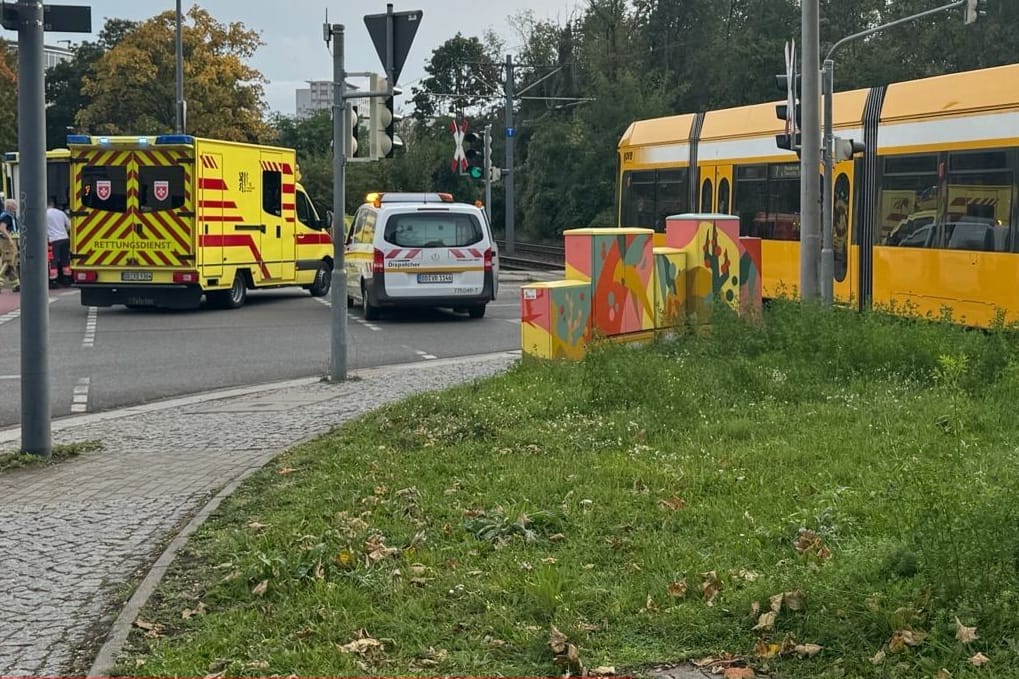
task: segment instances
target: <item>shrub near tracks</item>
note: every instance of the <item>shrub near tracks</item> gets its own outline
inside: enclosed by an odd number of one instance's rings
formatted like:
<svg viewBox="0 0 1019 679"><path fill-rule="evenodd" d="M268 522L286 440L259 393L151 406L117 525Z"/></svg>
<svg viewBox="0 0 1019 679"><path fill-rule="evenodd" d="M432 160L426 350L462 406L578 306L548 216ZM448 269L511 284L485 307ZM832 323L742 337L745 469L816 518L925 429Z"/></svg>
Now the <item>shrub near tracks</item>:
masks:
<svg viewBox="0 0 1019 679"><path fill-rule="evenodd" d="M234 496L199 533L142 618L159 626L158 636L138 634L120 669L135 675L292 674L306 676L361 674L544 675L608 666L631 674L653 663L711 656L784 677L929 677L946 668L954 676L1005 676L1016 664L1019 532L1013 493L1019 481L1015 405L1019 400L1016 336L869 314L828 312L777 302L758 328L719 318L712 336L689 335L643 347L598 346L579 365L525 362L503 377L390 406L284 455Z"/></svg>

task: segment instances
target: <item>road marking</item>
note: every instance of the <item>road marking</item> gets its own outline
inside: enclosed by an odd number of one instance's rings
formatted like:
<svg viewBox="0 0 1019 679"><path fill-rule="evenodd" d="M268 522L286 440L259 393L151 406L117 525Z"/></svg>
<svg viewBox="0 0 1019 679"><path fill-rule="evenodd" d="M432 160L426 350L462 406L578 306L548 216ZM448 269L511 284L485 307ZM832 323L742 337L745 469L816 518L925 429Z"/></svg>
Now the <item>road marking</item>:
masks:
<svg viewBox="0 0 1019 679"><path fill-rule="evenodd" d="M348 319L353 321L372 331L378 332L382 330L382 328L348 312ZM331 302L323 298L316 298L317 301L330 308L332 308Z"/></svg>
<svg viewBox="0 0 1019 679"><path fill-rule="evenodd" d="M0 375L0 380L17 380L21 379L19 374L14 374L16 375Z"/></svg>
<svg viewBox="0 0 1019 679"><path fill-rule="evenodd" d="M505 322L516 325L520 325L522 320L518 319L500 319Z"/></svg>
<svg viewBox="0 0 1019 679"><path fill-rule="evenodd" d="M438 357L423 351L417 350L414 352L420 357L425 360L436 360Z"/></svg>
<svg viewBox="0 0 1019 679"><path fill-rule="evenodd" d="M98 307L90 306L88 310L85 332L82 343L82 348L89 348L94 347L96 334Z"/></svg>
<svg viewBox="0 0 1019 679"><path fill-rule="evenodd" d="M89 390L90 386L90 378L86 377L78 380L78 384L73 389L73 395L71 408L71 412L76 413L83 413L87 411Z"/></svg>
<svg viewBox="0 0 1019 679"><path fill-rule="evenodd" d="M8 322L16 319L20 317L21 313L21 309L20 308L11 311L7 313L0 316L0 326ZM51 304L59 300L57 297L49 297L47 301Z"/></svg>

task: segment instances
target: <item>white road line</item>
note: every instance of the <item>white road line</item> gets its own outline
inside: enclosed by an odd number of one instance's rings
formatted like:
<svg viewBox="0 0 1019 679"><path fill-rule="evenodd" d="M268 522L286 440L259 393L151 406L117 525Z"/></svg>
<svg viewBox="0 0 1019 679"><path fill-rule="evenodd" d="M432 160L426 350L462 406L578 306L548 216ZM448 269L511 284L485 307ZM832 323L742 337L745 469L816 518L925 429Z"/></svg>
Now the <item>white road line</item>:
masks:
<svg viewBox="0 0 1019 679"><path fill-rule="evenodd" d="M72 399L71 412L76 413L82 413L87 411L88 401L88 396L90 385L90 378L86 377L78 380L78 384L73 389L73 395Z"/></svg>
<svg viewBox="0 0 1019 679"><path fill-rule="evenodd" d="M90 306L88 310L85 332L82 343L82 348L89 348L94 347L96 334L97 323L98 307Z"/></svg>
<svg viewBox="0 0 1019 679"><path fill-rule="evenodd" d="M20 374L17 374L13 375L0 375L0 380L19 380L20 378Z"/></svg>
<svg viewBox="0 0 1019 679"><path fill-rule="evenodd" d="M420 350L416 350L415 353L420 357L425 360L436 360L437 356L428 353Z"/></svg>
<svg viewBox="0 0 1019 679"><path fill-rule="evenodd" d="M8 322L16 319L20 317L21 313L20 307L0 316L0 326ZM49 297L47 301L51 304L58 301L58 297Z"/></svg>
<svg viewBox="0 0 1019 679"><path fill-rule="evenodd" d="M356 316L348 312L348 319L355 322L372 331L377 332L382 331L381 327ZM330 308L331 308L331 301L324 298L316 298L317 301Z"/></svg>

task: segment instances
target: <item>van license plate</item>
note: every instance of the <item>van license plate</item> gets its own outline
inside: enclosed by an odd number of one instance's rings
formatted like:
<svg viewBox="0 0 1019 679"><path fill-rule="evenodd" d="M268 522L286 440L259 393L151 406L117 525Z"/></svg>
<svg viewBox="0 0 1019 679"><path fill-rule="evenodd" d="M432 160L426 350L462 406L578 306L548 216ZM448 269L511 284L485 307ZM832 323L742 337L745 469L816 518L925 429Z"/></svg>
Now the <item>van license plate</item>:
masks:
<svg viewBox="0 0 1019 679"><path fill-rule="evenodd" d="M453 283L453 274L449 273L444 273L442 274L417 274L417 283Z"/></svg>
<svg viewBox="0 0 1019 679"><path fill-rule="evenodd" d="M121 273L121 281L152 281L153 277L152 272L146 271L125 271Z"/></svg>

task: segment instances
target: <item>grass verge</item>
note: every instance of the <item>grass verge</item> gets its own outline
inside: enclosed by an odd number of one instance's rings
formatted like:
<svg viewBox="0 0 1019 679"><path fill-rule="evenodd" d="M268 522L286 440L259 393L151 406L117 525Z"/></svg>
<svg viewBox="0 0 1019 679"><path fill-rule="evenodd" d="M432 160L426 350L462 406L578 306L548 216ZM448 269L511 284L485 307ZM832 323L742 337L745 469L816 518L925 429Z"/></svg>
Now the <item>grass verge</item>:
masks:
<svg viewBox="0 0 1019 679"><path fill-rule="evenodd" d="M644 347L600 346L579 364L523 363L502 377L396 403L285 454L242 487L194 537L142 615L117 672L135 675L548 675L598 670L636 673L653 664L706 657L786 677L831 677L1006 676L1019 658L1019 508L1013 500L1019 477L1019 364L1016 335L870 314L839 313L777 302L757 328L720 316L711 336L686 336Z"/></svg>

